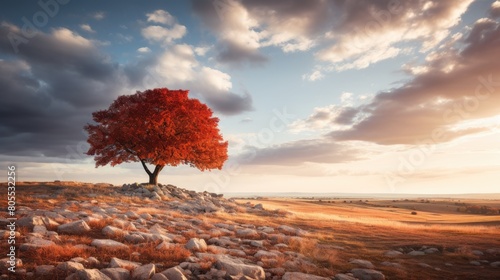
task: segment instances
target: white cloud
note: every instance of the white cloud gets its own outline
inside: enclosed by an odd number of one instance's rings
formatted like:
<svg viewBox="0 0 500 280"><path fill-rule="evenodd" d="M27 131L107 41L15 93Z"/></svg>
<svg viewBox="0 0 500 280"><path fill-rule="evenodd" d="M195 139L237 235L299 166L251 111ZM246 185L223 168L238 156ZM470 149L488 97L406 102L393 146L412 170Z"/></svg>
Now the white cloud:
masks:
<svg viewBox="0 0 500 280"><path fill-rule="evenodd" d="M99 20L101 20L105 18L105 13L102 11L98 11L91 15L94 19Z"/></svg>
<svg viewBox="0 0 500 280"><path fill-rule="evenodd" d="M85 47L89 47L93 44L92 43L91 41L79 35L68 29L64 28L58 28L60 29L55 29L52 34L55 38L66 43Z"/></svg>
<svg viewBox="0 0 500 280"><path fill-rule="evenodd" d="M141 53L147 53L151 52L150 48L146 47L140 47L142 48L138 48L137 51Z"/></svg>
<svg viewBox="0 0 500 280"><path fill-rule="evenodd" d="M320 70L316 70L309 74L306 74L302 75L302 78L303 80L314 81L322 79L324 76Z"/></svg>
<svg viewBox="0 0 500 280"><path fill-rule="evenodd" d="M173 25L171 24L175 23L175 19L171 14L166 11L162 10L157 10L152 13L147 14L147 20L148 22L152 22L159 23L167 25Z"/></svg>
<svg viewBox="0 0 500 280"><path fill-rule="evenodd" d="M182 25L176 24L170 29L160 26L154 25L156 26L149 26L143 29L142 29L141 33L143 37L151 41L161 42L166 44L170 43L175 40L183 37L186 33L186 27Z"/></svg>
<svg viewBox="0 0 500 280"><path fill-rule="evenodd" d="M196 47L194 50L197 55L200 56L204 56L210 49L210 47L206 46L199 46L201 47Z"/></svg>
<svg viewBox="0 0 500 280"><path fill-rule="evenodd" d="M89 24L81 24L80 27L81 29L90 33L95 33L95 32L91 27Z"/></svg>

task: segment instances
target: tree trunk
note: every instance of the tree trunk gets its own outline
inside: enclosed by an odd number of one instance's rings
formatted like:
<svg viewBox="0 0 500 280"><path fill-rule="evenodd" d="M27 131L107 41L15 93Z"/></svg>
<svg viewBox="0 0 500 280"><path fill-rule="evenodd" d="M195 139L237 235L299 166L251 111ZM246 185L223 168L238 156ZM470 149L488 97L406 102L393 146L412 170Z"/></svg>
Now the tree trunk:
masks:
<svg viewBox="0 0 500 280"><path fill-rule="evenodd" d="M144 169L149 176L149 184L157 185L158 176L161 170L163 169L164 165L156 165L154 170L152 173L146 165L145 161L141 159L142 160L140 160L142 164Z"/></svg>

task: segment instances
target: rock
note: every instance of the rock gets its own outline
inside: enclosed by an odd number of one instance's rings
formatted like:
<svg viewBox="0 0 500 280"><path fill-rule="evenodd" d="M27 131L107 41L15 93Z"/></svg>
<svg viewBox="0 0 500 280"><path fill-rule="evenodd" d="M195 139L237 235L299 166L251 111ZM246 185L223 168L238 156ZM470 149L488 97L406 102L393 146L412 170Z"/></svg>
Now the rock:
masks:
<svg viewBox="0 0 500 280"><path fill-rule="evenodd" d="M408 253L408 255L413 256L420 256L425 255L425 252L421 251L412 251Z"/></svg>
<svg viewBox="0 0 500 280"><path fill-rule="evenodd" d="M130 269L134 269L142 265L141 264L141 263L134 262L126 260L118 259L120 258L113 257L110 262L109 267L110 268L117 268Z"/></svg>
<svg viewBox="0 0 500 280"><path fill-rule="evenodd" d="M142 235L134 233L133 234L129 234L125 235L125 240L128 242L136 244L145 242L145 238Z"/></svg>
<svg viewBox="0 0 500 280"><path fill-rule="evenodd" d="M307 274L299 272L287 272L283 275L282 280L328 280L331 278L322 277L310 274Z"/></svg>
<svg viewBox="0 0 500 280"><path fill-rule="evenodd" d="M96 248L113 249L126 249L130 248L126 245L120 242L109 239L95 239L91 242L91 246L98 247Z"/></svg>
<svg viewBox="0 0 500 280"><path fill-rule="evenodd" d="M60 233L72 234L76 235L79 234L83 234L91 230L90 229L90 228L85 221L81 220L77 221L60 225L57 230Z"/></svg>
<svg viewBox="0 0 500 280"><path fill-rule="evenodd" d="M490 266L497 268L499 268L500 266L500 261L496 261L491 263L490 262Z"/></svg>
<svg viewBox="0 0 500 280"><path fill-rule="evenodd" d="M109 226L109 225L102 229L102 233L108 237L114 237L123 236L127 233L121 229L113 226Z"/></svg>
<svg viewBox="0 0 500 280"><path fill-rule="evenodd" d="M33 233L37 233L43 235L47 232L47 228L43 225L35 225L33 228Z"/></svg>
<svg viewBox="0 0 500 280"><path fill-rule="evenodd" d="M384 253L384 255L388 257L397 257L403 254L402 252L394 250L391 250Z"/></svg>
<svg viewBox="0 0 500 280"><path fill-rule="evenodd" d="M63 262L58 264L56 267L56 269L67 272L77 272L75 271L80 270L84 269L84 266L81 264L76 262L68 261L67 262Z"/></svg>
<svg viewBox="0 0 500 280"><path fill-rule="evenodd" d="M187 243L185 246L186 249L194 251L206 251L207 249L207 245L204 239L192 238L187 242Z"/></svg>
<svg viewBox="0 0 500 280"><path fill-rule="evenodd" d="M129 280L131 276L130 275L130 271L124 268L118 267L113 267L111 268L106 268L101 270L101 272L105 274L107 276L112 280Z"/></svg>
<svg viewBox="0 0 500 280"><path fill-rule="evenodd" d="M278 253L279 253L280 256L282 254L278 252L273 252L269 252L264 250L259 250L256 254L255 252L254 257L260 260L264 258L271 259L279 258L278 257Z"/></svg>
<svg viewBox="0 0 500 280"><path fill-rule="evenodd" d="M21 244L20 249L20 251L27 251L35 249L37 249L54 245L56 244L52 241L37 237L32 237L27 239L28 243Z"/></svg>
<svg viewBox="0 0 500 280"><path fill-rule="evenodd" d="M260 248L264 247L263 241L261 240L252 240L250 243L251 246Z"/></svg>
<svg viewBox="0 0 500 280"><path fill-rule="evenodd" d="M187 280L186 275L185 277L180 266L176 266L171 268L170 268L161 272L162 275L166 276L168 280Z"/></svg>
<svg viewBox="0 0 500 280"><path fill-rule="evenodd" d="M357 278L354 278L354 277L347 274L345 274L339 273L341 274L336 274L333 279L336 280L357 280Z"/></svg>
<svg viewBox="0 0 500 280"><path fill-rule="evenodd" d="M398 263L390 262L384 261L386 262L382 262L381 265L383 266L394 267L398 268L402 268L402 266Z"/></svg>
<svg viewBox="0 0 500 280"><path fill-rule="evenodd" d="M428 264L424 263L420 262L422 263L418 263L419 266L426 268L432 268L432 266Z"/></svg>
<svg viewBox="0 0 500 280"><path fill-rule="evenodd" d="M132 273L132 279L135 280L147 280L151 278L155 273L155 265L153 264L147 264L142 266L141 266L134 269Z"/></svg>
<svg viewBox="0 0 500 280"><path fill-rule="evenodd" d="M156 273L156 275L155 273L151 279L152 280L168 280L170 279L166 276L160 273Z"/></svg>
<svg viewBox="0 0 500 280"><path fill-rule="evenodd" d="M39 277L39 278L44 277L48 277L53 275L55 268L55 266L53 265L39 265L35 267L35 275Z"/></svg>
<svg viewBox="0 0 500 280"><path fill-rule="evenodd" d="M252 208L259 210L264 210L264 208L262 204L260 203L258 204L257 204Z"/></svg>
<svg viewBox="0 0 500 280"><path fill-rule="evenodd" d="M256 230L252 229L240 229L236 231L236 235L240 237L247 238L255 238L259 236L258 232Z"/></svg>
<svg viewBox="0 0 500 280"><path fill-rule="evenodd" d="M73 274L66 278L66 280L113 280L97 269L83 269L77 271Z"/></svg>
<svg viewBox="0 0 500 280"><path fill-rule="evenodd" d="M357 269L352 269L351 272L352 273L354 277L358 278L360 280L383 280L386 278L385 277L381 272L371 269L361 269L355 268Z"/></svg>
<svg viewBox="0 0 500 280"><path fill-rule="evenodd" d="M44 225L43 220L40 216L33 216L29 217L25 217L21 218L16 221L16 225L22 227L26 227L32 230L35 225Z"/></svg>
<svg viewBox="0 0 500 280"><path fill-rule="evenodd" d="M482 264L478 261L470 261L470 264L475 266L479 266Z"/></svg>
<svg viewBox="0 0 500 280"><path fill-rule="evenodd" d="M483 256L484 254L482 251L478 250L472 250L472 254L476 255L477 256Z"/></svg>
<svg viewBox="0 0 500 280"><path fill-rule="evenodd" d="M239 277L238 279L244 278L245 276L251 279L255 279L259 280L261 279L265 279L265 273L262 267L255 265L244 264L242 260L228 257L229 256L219 255L215 265L217 269L226 271L226 278L233 277Z"/></svg>
<svg viewBox="0 0 500 280"><path fill-rule="evenodd" d="M364 268L373 269L375 267L370 261L359 259L354 259L350 261L350 263Z"/></svg>
<svg viewBox="0 0 500 280"><path fill-rule="evenodd" d="M439 251L439 249L432 247L431 248L425 249L424 252L426 254L431 254L438 253Z"/></svg>

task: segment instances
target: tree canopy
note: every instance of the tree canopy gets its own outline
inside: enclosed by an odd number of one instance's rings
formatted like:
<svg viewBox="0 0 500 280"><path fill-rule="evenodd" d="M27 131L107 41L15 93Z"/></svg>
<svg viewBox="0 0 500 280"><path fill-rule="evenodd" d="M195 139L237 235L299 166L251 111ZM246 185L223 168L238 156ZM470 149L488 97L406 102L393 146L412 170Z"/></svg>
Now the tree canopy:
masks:
<svg viewBox="0 0 500 280"><path fill-rule="evenodd" d="M87 124L84 129L90 134L87 141L90 145L87 155L93 155L96 162L96 167L109 164L113 166L126 162L141 162L150 179L149 184L156 184L159 172L167 165L174 166L184 164L197 168L202 171L210 169L221 169L227 157L227 149L228 143L223 138L218 128L219 119L213 116L210 108L196 99L188 98L188 90L170 90L166 88L158 88L130 95L119 96L107 109L92 113L95 124ZM149 171L148 164L155 166L153 171Z"/></svg>

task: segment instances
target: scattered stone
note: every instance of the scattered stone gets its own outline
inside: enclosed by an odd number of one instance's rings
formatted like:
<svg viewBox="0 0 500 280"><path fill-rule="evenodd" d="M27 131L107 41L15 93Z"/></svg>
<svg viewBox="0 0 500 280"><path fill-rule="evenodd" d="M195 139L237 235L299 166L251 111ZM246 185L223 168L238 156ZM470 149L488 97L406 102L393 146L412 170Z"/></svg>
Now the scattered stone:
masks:
<svg viewBox="0 0 500 280"><path fill-rule="evenodd" d="M119 228L112 226L108 225L102 229L102 233L108 237L114 237L123 236L127 233L126 232Z"/></svg>
<svg viewBox="0 0 500 280"><path fill-rule="evenodd" d="M135 280L147 280L151 278L155 273L155 265L153 264L147 264L142 266L141 266L134 269L132 273L132 279Z"/></svg>
<svg viewBox="0 0 500 280"><path fill-rule="evenodd" d="M384 255L388 257L397 257L403 254L402 252L394 250L391 250L384 253Z"/></svg>
<svg viewBox="0 0 500 280"><path fill-rule="evenodd" d="M256 230L252 229L240 229L236 231L236 235L240 237L247 238L255 238L259 236L258 232Z"/></svg>
<svg viewBox="0 0 500 280"><path fill-rule="evenodd" d="M111 249L126 249L130 248L126 245L120 242L109 239L95 239L91 242L91 246L98 247L96 248Z"/></svg>
<svg viewBox="0 0 500 280"><path fill-rule="evenodd" d="M350 261L350 263L364 268L373 269L375 267L370 261L359 259L354 259Z"/></svg>
<svg viewBox="0 0 500 280"><path fill-rule="evenodd" d="M425 255L425 252L421 251L412 251L408 253L408 255L413 256L420 256Z"/></svg>
<svg viewBox="0 0 500 280"><path fill-rule="evenodd" d="M59 233L72 234L72 235L83 234L91 230L87 223L82 220L78 220L80 221L77 221L60 225L57 230Z"/></svg>
<svg viewBox="0 0 500 280"><path fill-rule="evenodd" d="M500 268L500 261L497 261L490 263L490 266L497 268Z"/></svg>
<svg viewBox="0 0 500 280"><path fill-rule="evenodd" d="M265 273L262 267L255 265L244 264L242 260L228 257L229 256L220 255L217 260L215 265L217 269L226 271L226 278L236 279L233 277L239 277L239 279L245 276L252 279L261 280L265 279Z"/></svg>
<svg viewBox="0 0 500 280"><path fill-rule="evenodd" d="M187 242L187 243L185 246L186 249L194 251L203 251L203 252L207 250L207 245L204 239L192 238Z"/></svg>
<svg viewBox="0 0 500 280"><path fill-rule="evenodd" d="M129 269L134 269L142 265L141 264L141 263L134 262L126 260L118 259L120 258L113 257L110 262L109 267L110 268L118 268Z"/></svg>
<svg viewBox="0 0 500 280"><path fill-rule="evenodd" d="M477 256L483 256L484 254L482 251L478 250L472 250L472 254L476 255Z"/></svg>
<svg viewBox="0 0 500 280"><path fill-rule="evenodd" d="M68 262L63 262L58 264L56 267L56 269L67 272L77 272L75 271L80 270L84 269L84 266L81 264L76 262L70 261L66 261Z"/></svg>
<svg viewBox="0 0 500 280"><path fill-rule="evenodd" d="M41 277L48 277L53 275L55 268L55 266L53 265L39 265L35 267L35 275Z"/></svg>
<svg viewBox="0 0 500 280"><path fill-rule="evenodd" d="M356 280L358 279L353 277L353 276L346 274L345 274L339 273L341 274L336 274L333 279L336 280Z"/></svg>
<svg viewBox="0 0 500 280"><path fill-rule="evenodd" d="M16 221L16 225L22 227L26 227L32 230L34 226L39 225L44 225L43 220L40 216L31 216L29 217L25 217L21 218Z"/></svg>
<svg viewBox="0 0 500 280"><path fill-rule="evenodd" d="M425 249L424 252L426 254L431 254L438 253L439 251L439 249L433 247L431 248Z"/></svg>
<svg viewBox="0 0 500 280"><path fill-rule="evenodd" d="M379 271L378 271L371 269L361 269L355 268L357 269L352 269L351 272L352 273L354 277L358 278L360 280L384 280L385 278L385 276Z"/></svg>
<svg viewBox="0 0 500 280"><path fill-rule="evenodd" d="M159 273L167 277L168 280L188 280L185 275L184 275L180 266L177 266L170 268Z"/></svg>
<svg viewBox="0 0 500 280"><path fill-rule="evenodd" d="M73 274L66 278L66 280L112 280L111 278L97 269L83 269L77 271Z"/></svg>
<svg viewBox="0 0 500 280"><path fill-rule="evenodd" d="M283 275L282 280L328 280L331 278L322 277L310 274L307 274L299 272L287 272Z"/></svg>
<svg viewBox="0 0 500 280"><path fill-rule="evenodd" d="M470 261L470 264L475 266L479 266L482 264L478 261Z"/></svg>
<svg viewBox="0 0 500 280"><path fill-rule="evenodd" d="M101 272L107 276L112 280L129 280L131 276L130 275L130 271L124 268L118 267L114 267L110 268L106 268L101 270Z"/></svg>

